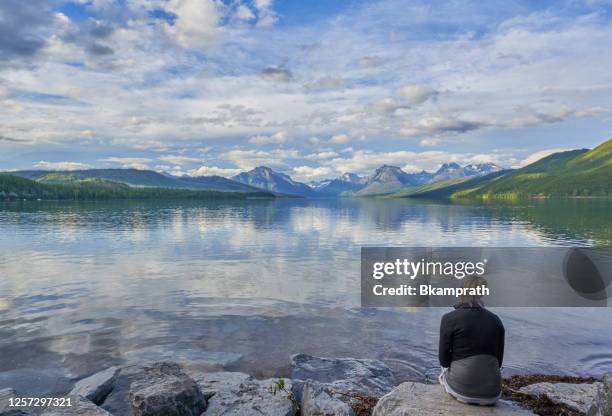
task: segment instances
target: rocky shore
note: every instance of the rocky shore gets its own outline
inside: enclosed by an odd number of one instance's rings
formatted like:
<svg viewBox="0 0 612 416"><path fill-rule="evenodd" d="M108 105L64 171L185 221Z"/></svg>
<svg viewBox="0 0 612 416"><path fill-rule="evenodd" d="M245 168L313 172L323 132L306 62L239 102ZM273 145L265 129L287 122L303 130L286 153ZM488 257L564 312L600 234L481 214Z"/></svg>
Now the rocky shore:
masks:
<svg viewBox="0 0 612 416"><path fill-rule="evenodd" d="M505 381L503 399L495 407L481 407L462 404L449 397L440 385L414 382L399 383L392 371L382 362L375 360L344 358L321 358L299 353L291 357L291 372L287 378L259 380L241 372L206 372L190 370L176 363L165 362L109 368L76 382L69 394L72 406L40 409L8 407L10 397L23 397L24 393L8 389L0 390L0 416L63 416L80 415L103 416L217 416L225 415L246 416L256 415L287 416L365 416L444 415L513 416L538 414L545 415L569 415L612 416L612 374L605 375L601 380L535 376L515 377Z"/></svg>

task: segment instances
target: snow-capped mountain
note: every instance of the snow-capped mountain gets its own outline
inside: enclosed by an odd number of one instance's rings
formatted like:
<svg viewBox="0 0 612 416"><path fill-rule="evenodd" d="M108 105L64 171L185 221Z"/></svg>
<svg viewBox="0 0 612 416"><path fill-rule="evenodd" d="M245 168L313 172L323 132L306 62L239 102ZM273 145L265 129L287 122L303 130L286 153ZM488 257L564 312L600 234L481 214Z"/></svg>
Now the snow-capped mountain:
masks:
<svg viewBox="0 0 612 416"><path fill-rule="evenodd" d="M365 186L366 178L361 177L353 173L345 173L335 179L330 179L312 183L310 185L318 195L325 196L337 196L348 192L350 193L357 192Z"/></svg>
<svg viewBox="0 0 612 416"><path fill-rule="evenodd" d="M273 170L269 167L259 166L247 172L243 172L233 177L232 180L262 189L283 194L301 196L315 196L315 191L307 185L303 183L295 181L287 175Z"/></svg>
<svg viewBox="0 0 612 416"><path fill-rule="evenodd" d="M449 163L444 163L432 176L429 182L436 182L444 180L478 176L494 172L501 170L501 168L496 165L491 163L481 164L472 164L462 167L458 164L454 162Z"/></svg>
<svg viewBox="0 0 612 416"><path fill-rule="evenodd" d="M367 177L363 177L356 174L355 173L345 172L337 179L344 182L346 182L355 184L359 184L364 185L367 181Z"/></svg>
<svg viewBox="0 0 612 416"><path fill-rule="evenodd" d="M233 177L234 181L257 188L282 194L302 196L306 197L321 196L327 197L353 194L361 196L390 193L406 187L413 187L444 180L478 176L494 172L502 169L493 164L471 164L463 167L454 162L444 164L434 173L424 171L413 173L407 173L397 166L384 165L377 169L371 177L363 177L353 173L344 173L339 177L306 184L294 180L288 175L275 171L269 167L261 166Z"/></svg>
<svg viewBox="0 0 612 416"><path fill-rule="evenodd" d="M424 171L417 173L406 173L400 168L395 166L385 165L376 170L374 174L367 179L366 186L357 193L357 195L368 195L388 193L395 191L407 186L417 186L427 182L431 178L431 174Z"/></svg>

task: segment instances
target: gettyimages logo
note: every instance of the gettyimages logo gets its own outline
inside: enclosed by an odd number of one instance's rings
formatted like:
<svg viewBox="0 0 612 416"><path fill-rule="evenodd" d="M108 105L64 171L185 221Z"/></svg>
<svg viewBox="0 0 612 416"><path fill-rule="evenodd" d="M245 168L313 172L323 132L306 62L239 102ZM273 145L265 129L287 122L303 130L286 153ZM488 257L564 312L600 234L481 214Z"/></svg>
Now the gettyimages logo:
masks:
<svg viewBox="0 0 612 416"><path fill-rule="evenodd" d="M362 247L361 260L361 300L364 307L384 306L407 307L434 306L451 306L462 301L479 300L490 306L517 307L595 307L608 306L608 300L612 294L608 292L612 276L612 251L607 248L562 248L558 247L504 248L467 247L405 248Z"/></svg>

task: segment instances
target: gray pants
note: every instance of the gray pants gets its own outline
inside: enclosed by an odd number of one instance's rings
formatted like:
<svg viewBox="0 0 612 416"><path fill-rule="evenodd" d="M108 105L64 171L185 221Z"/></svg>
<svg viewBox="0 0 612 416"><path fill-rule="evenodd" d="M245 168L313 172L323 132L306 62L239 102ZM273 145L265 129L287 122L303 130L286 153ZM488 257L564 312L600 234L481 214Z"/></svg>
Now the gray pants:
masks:
<svg viewBox="0 0 612 416"><path fill-rule="evenodd" d="M501 375L497 358L489 355L478 355L451 362L450 368L444 368L439 378L440 382L448 393L459 401L472 404L487 405L495 404L501 396Z"/></svg>

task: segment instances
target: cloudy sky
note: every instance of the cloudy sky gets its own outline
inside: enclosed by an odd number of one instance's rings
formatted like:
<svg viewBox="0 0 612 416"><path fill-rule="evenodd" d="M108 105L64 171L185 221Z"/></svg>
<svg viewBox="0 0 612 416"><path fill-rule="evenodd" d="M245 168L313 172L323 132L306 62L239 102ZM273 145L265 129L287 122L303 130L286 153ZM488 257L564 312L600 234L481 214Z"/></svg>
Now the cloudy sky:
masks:
<svg viewBox="0 0 612 416"><path fill-rule="evenodd" d="M396 165L408 171L437 168L442 162L493 162L506 167L518 166L555 150L590 147L612 137L612 3L608 1L480 1L216 0L1 0L0 9L0 169L72 169L90 167L136 167L192 175L220 174L226 176L264 164L306 181L336 176L345 171L367 174L384 163Z"/></svg>

